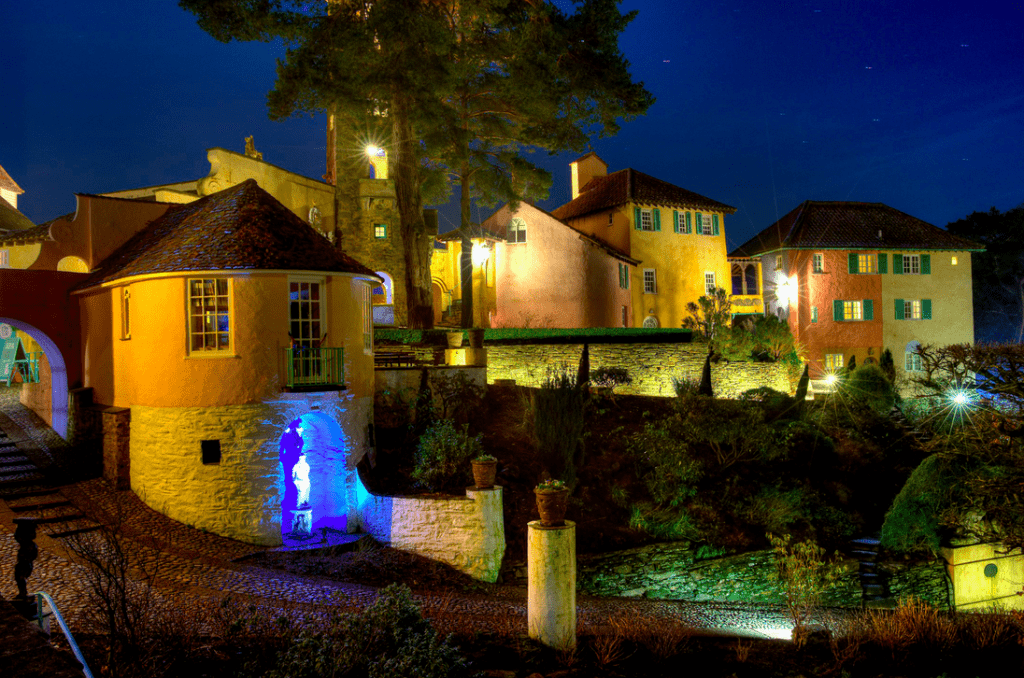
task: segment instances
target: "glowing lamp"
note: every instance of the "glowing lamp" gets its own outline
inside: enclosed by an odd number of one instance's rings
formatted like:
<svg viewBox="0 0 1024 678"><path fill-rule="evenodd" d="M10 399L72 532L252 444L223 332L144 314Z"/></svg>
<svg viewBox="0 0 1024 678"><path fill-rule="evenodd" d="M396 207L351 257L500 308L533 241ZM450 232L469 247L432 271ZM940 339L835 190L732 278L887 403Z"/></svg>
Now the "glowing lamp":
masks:
<svg viewBox="0 0 1024 678"><path fill-rule="evenodd" d="M834 385L837 381L838 377L834 374L830 374L826 375L825 380L828 385Z"/></svg>
<svg viewBox="0 0 1024 678"><path fill-rule="evenodd" d="M950 391L948 396L952 405L957 408L965 408L971 405L974 398L972 393L964 389L957 388Z"/></svg>
<svg viewBox="0 0 1024 678"><path fill-rule="evenodd" d="M385 151L383 148L372 145L368 145L365 150L366 154L371 157L382 157L385 155Z"/></svg>
<svg viewBox="0 0 1024 678"><path fill-rule="evenodd" d="M471 255L472 263L475 265L483 265L489 259L490 251L488 247L481 245L477 245L473 244Z"/></svg>

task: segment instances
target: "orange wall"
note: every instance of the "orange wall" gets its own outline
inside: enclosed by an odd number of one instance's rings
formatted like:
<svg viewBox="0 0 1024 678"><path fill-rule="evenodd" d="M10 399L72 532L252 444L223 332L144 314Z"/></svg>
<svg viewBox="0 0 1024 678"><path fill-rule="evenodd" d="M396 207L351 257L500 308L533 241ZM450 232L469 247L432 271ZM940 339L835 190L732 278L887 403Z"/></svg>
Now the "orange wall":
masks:
<svg viewBox="0 0 1024 678"><path fill-rule="evenodd" d="M631 243L630 236L632 225L630 218L625 210L607 210L566 221L572 227L581 232L596 236L627 255L631 255ZM612 211L612 222L609 226L608 217L609 211Z"/></svg>

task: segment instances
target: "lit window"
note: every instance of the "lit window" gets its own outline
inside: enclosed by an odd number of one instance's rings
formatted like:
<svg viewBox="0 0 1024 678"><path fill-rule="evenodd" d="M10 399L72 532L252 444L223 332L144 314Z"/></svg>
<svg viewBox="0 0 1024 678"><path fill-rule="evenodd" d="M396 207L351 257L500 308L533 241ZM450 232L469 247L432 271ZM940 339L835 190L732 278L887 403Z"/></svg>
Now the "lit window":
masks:
<svg viewBox="0 0 1024 678"><path fill-rule="evenodd" d="M863 307L861 301L843 301L843 320L863 320Z"/></svg>
<svg viewBox="0 0 1024 678"><path fill-rule="evenodd" d="M843 354L825 354L825 370L829 373L835 373L842 369L844 365L844 359Z"/></svg>
<svg viewBox="0 0 1024 678"><path fill-rule="evenodd" d="M230 352L230 318L228 284L228 278L215 278L211 279L188 279L189 309L189 353L216 352Z"/></svg>
<svg viewBox="0 0 1024 678"><path fill-rule="evenodd" d="M130 294L129 288L127 286L122 289L121 300L121 339L130 339L131 334L130 329L130 310L129 306Z"/></svg>
<svg viewBox="0 0 1024 678"><path fill-rule="evenodd" d="M811 306L811 323L818 323L818 310L817 306Z"/></svg>
<svg viewBox="0 0 1024 678"><path fill-rule="evenodd" d="M921 274L920 265L920 255L903 255L903 274Z"/></svg>
<svg viewBox="0 0 1024 678"><path fill-rule="evenodd" d="M779 254L776 258L775 270L782 270L783 266L783 257Z"/></svg>
<svg viewBox="0 0 1024 678"><path fill-rule="evenodd" d="M714 296L716 288L715 276L715 272L705 272L705 292L707 296Z"/></svg>
<svg viewBox="0 0 1024 678"><path fill-rule="evenodd" d="M628 265L623 263L618 263L619 280L619 284L620 288L625 289L629 289L629 269Z"/></svg>
<svg viewBox="0 0 1024 678"><path fill-rule="evenodd" d="M922 319L922 309L920 300L904 300L904 319Z"/></svg>
<svg viewBox="0 0 1024 678"><path fill-rule="evenodd" d="M956 266L958 263L957 255L956 257L955 255L951 257L951 265Z"/></svg>
<svg viewBox="0 0 1024 678"><path fill-rule="evenodd" d="M377 239L387 239L387 226L384 224L376 224L374 227L374 237Z"/></svg>
<svg viewBox="0 0 1024 678"><path fill-rule="evenodd" d="M823 253L814 253L813 258L812 269L814 273L823 273L824 265L824 257Z"/></svg>
<svg viewBox="0 0 1024 678"><path fill-rule="evenodd" d="M655 269L644 269L643 273L644 289L644 293L649 294L657 294L656 275Z"/></svg>
<svg viewBox="0 0 1024 678"><path fill-rule="evenodd" d="M872 254L862 254L858 256L858 271L856 272L869 274L873 273L877 273L877 256Z"/></svg>
<svg viewBox="0 0 1024 678"><path fill-rule="evenodd" d="M641 223L640 230L647 231L655 231L654 225L653 212L649 208L640 210Z"/></svg>
<svg viewBox="0 0 1024 678"><path fill-rule="evenodd" d="M0 268L10 268L9 259L9 250L4 249L0 251Z"/></svg>
<svg viewBox="0 0 1024 678"><path fill-rule="evenodd" d="M507 231L507 242L512 243L525 243L527 240L527 226L525 221L520 218L513 218L509 223Z"/></svg>

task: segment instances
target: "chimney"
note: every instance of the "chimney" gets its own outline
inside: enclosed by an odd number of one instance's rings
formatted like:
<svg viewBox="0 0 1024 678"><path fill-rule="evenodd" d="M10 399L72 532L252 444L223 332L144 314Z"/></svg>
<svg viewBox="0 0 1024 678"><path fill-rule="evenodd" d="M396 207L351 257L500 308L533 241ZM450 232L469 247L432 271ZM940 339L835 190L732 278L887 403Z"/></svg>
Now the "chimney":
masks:
<svg viewBox="0 0 1024 678"><path fill-rule="evenodd" d="M571 170L572 192L572 199L577 198L580 194L581 190L593 178L607 176L607 164L594 153L592 152L570 163Z"/></svg>

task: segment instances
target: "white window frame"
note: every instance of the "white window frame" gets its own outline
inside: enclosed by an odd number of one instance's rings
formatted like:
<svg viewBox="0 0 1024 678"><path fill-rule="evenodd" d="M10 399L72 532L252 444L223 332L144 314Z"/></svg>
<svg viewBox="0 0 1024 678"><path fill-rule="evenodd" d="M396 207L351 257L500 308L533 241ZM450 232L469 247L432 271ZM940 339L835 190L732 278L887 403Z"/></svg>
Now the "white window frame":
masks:
<svg viewBox="0 0 1024 678"><path fill-rule="evenodd" d="M863 320L863 300L843 300L843 321L858 321Z"/></svg>
<svg viewBox="0 0 1024 678"><path fill-rule="evenodd" d="M824 354L824 368L827 373L835 373L844 368L844 356L841 354Z"/></svg>
<svg viewBox="0 0 1024 678"><path fill-rule="evenodd" d="M374 239L387 239L387 224L374 224Z"/></svg>
<svg viewBox="0 0 1024 678"><path fill-rule="evenodd" d="M904 300L904 320L919 320L923 319L923 309L921 300Z"/></svg>
<svg viewBox="0 0 1024 678"><path fill-rule="evenodd" d="M921 359L921 355L915 351L905 352L905 371L912 372L920 372L924 371Z"/></svg>
<svg viewBox="0 0 1024 678"><path fill-rule="evenodd" d="M812 273L824 273L824 257L823 253L814 253L812 256Z"/></svg>
<svg viewBox="0 0 1024 678"><path fill-rule="evenodd" d="M643 271L644 294L657 294L657 287L656 270L652 268L645 268Z"/></svg>
<svg viewBox="0 0 1024 678"><path fill-rule="evenodd" d="M619 272L619 287L622 289L629 290L629 280L630 276L629 267L626 263L618 262Z"/></svg>
<svg viewBox="0 0 1024 678"><path fill-rule="evenodd" d="M310 347L318 347L320 341L326 333L327 321L327 313L326 284L325 278L312 276L288 276L288 283L289 287L287 316L289 321L289 331L291 331L291 324L293 320L291 313L291 304L296 302L300 304L307 303L311 310L315 303L319 317L314 320L318 323L317 336L310 335L307 339L306 345ZM316 301L311 299L305 300L301 299L301 284L315 285L319 287ZM292 300L291 296L292 292L291 287L294 283L299 286L300 299ZM314 319L311 317L306 320L312 330ZM300 326L304 321L299 319ZM292 340L300 338L294 336Z"/></svg>
<svg viewBox="0 0 1024 678"><path fill-rule="evenodd" d="M713 235L713 216L710 214L702 214L701 235Z"/></svg>
<svg viewBox="0 0 1024 678"><path fill-rule="evenodd" d="M921 275L920 260L920 255L902 255L903 259L902 264L902 270L903 274L916 275Z"/></svg>
<svg viewBox="0 0 1024 678"><path fill-rule="evenodd" d="M877 255L875 254L857 254L858 266L857 272L860 274L878 274Z"/></svg>
<svg viewBox="0 0 1024 678"><path fill-rule="evenodd" d="M10 268L9 250L5 249L0 249L0 268Z"/></svg>
<svg viewBox="0 0 1024 678"><path fill-rule="evenodd" d="M651 232L655 231L654 223L653 210L646 208L641 208L640 213L640 230Z"/></svg>
<svg viewBox="0 0 1024 678"><path fill-rule="evenodd" d="M707 271L704 273L705 295L710 297L715 295L715 291L717 288L715 277L715 273L712 271Z"/></svg>
<svg viewBox="0 0 1024 678"><path fill-rule="evenodd" d="M233 333L232 329L233 305L233 282L230 277L186 278L187 354L191 357L212 357L233 355ZM227 330L220 330L220 316L226 316ZM201 295L193 296L193 283L199 283ZM208 280L213 283L214 291L212 295L207 293L206 284ZM213 346L209 348L205 346L208 335L214 336ZM206 324L212 315L214 320L214 330L208 330ZM202 347L195 347L197 337L201 338ZM222 346L221 335L226 336L226 346ZM212 311L208 305L210 299L214 300ZM199 330L196 330L195 319L199 319ZM223 281L224 293L219 292ZM196 307L193 302L197 301L201 302ZM223 308L220 303L219 299L223 299Z"/></svg>
<svg viewBox="0 0 1024 678"><path fill-rule="evenodd" d="M527 242L527 226L526 221L518 217L515 217L510 220L507 230L507 242L510 244L521 244Z"/></svg>

